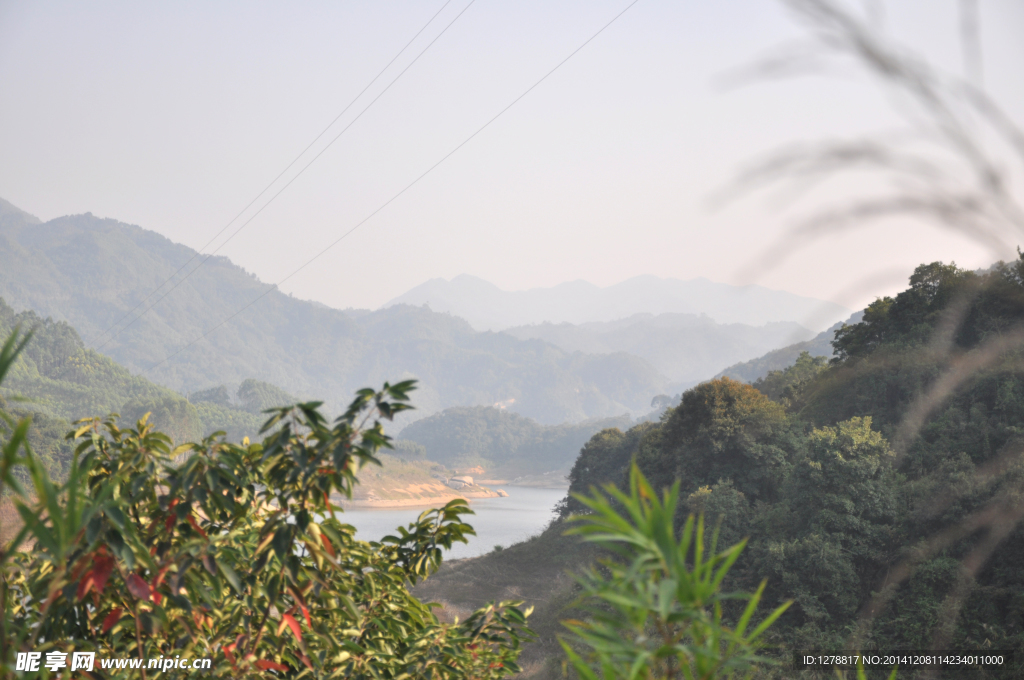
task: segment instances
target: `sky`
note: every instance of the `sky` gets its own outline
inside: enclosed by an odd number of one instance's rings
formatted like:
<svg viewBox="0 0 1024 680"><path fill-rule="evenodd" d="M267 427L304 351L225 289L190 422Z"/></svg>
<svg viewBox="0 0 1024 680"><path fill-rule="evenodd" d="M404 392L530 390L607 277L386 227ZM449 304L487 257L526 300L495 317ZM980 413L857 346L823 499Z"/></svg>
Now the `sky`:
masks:
<svg viewBox="0 0 1024 680"><path fill-rule="evenodd" d="M826 198L843 199L871 187L869 178L825 185L794 201L778 194L757 194L721 205L713 199L747 166L783 144L898 129L901 102L850 68L818 76L723 86L738 71L779 46L808 35L791 13L776 0L716 2L641 0L458 151L447 155L621 12L632 0L390 1L367 2L0 2L0 197L43 219L85 212L136 224L198 249L214 250L291 294L337 307L377 307L428 279L470 273L512 291L582 279L604 287L637 275L758 284L859 308L876 296L901 290L915 265L937 259L980 268L1000 255L957 232L921 222L887 221L769 256L771 268L753 267L784 240L788 227ZM979 0L985 89L1013 119L1024 123L1024 4L1014 0ZM962 71L956 1L874 1L875 14L887 35L953 74ZM438 16L313 147L237 221L230 223L328 125L439 10Z"/></svg>

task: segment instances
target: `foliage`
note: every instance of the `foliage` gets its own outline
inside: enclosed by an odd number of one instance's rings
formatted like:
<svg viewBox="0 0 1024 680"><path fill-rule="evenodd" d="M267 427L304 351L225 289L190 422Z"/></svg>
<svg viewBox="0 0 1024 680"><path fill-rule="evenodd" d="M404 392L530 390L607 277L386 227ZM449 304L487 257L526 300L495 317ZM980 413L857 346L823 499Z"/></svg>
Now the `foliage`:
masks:
<svg viewBox="0 0 1024 680"><path fill-rule="evenodd" d="M928 649L940 639L947 648L1024 650L1024 568L1020 563L1024 532L1012 519L1021 513L1024 383L1018 337L1024 317L1024 263L1023 259L976 274L942 262L920 266L904 292L871 305L861 322L837 329L836 359L823 369L812 359L758 383L766 391L782 388L785 410L751 388L723 378L695 387L657 423L623 433L601 432L584 447L570 478L574 494L607 482L624 483L626 468L633 457L655 489L669 488L678 478L687 509L713 518L729 541L747 535L751 540L733 570L737 582L752 590L766 575L765 603L795 602L772 630L793 649L844 649L856 630L861 649ZM907 423L924 398L932 404L912 429ZM1002 523L998 534L981 523L986 517ZM942 388L952 374L960 382ZM966 374L959 366L978 366Z"/></svg>
<svg viewBox="0 0 1024 680"><path fill-rule="evenodd" d="M23 408L12 408L0 398L0 412L6 413L12 421L17 422L27 419L31 420L32 426L26 433L27 441L41 464L48 472L50 476L56 479L64 479L69 471L74 446L64 438L69 426L66 421L43 413L33 412ZM12 425L7 421L0 421L0 445L9 441L12 431ZM30 480L27 469L19 467L12 472L24 484L29 484ZM9 489L0 488L0 496L7 496Z"/></svg>
<svg viewBox="0 0 1024 680"><path fill-rule="evenodd" d="M250 378L243 381L239 387L237 393L242 409L252 414L260 414L267 410L283 404L292 403L296 401L290 394L272 384Z"/></svg>
<svg viewBox="0 0 1024 680"><path fill-rule="evenodd" d="M792 365L780 370L774 370L752 382L753 387L771 399L786 406L793 401L803 387L828 365L828 360L822 356L813 356L806 350L801 352Z"/></svg>
<svg viewBox="0 0 1024 680"><path fill-rule="evenodd" d="M627 426L632 422L628 415L617 417L551 426L544 426L534 420L506 410L484 406L451 408L408 425L401 432L402 439L421 444L426 450L425 457L453 469L482 465L490 472L500 469L506 477L568 468L581 447L593 434L606 428Z"/></svg>
<svg viewBox="0 0 1024 680"><path fill-rule="evenodd" d="M703 518L688 517L677 539L676 514L679 496L679 481L660 498L634 464L630 469L629 495L607 484L607 496L595 491L592 496L578 498L591 512L571 518L579 524L567 533L581 535L585 541L594 543L614 555L600 561L602 568L591 568L578 577L591 617L585 621L566 621L578 645L588 648L584 657L563 641L563 647L576 671L584 678L681 678L706 680L749 674L756 663L767 661L757 654L761 636L790 605L785 602L751 628L766 582L762 582L753 595L722 594L724 579L744 548L745 540L720 553L716 553L717 533L705 554ZM723 605L729 599L747 601L732 628L723 619Z"/></svg>
<svg viewBox="0 0 1024 680"><path fill-rule="evenodd" d="M192 404L202 426L203 433L208 434L214 431L223 431L228 441L241 441L246 438L257 439L263 421L263 417L233 407L220 405L212 402L199 402ZM280 402L283 404L292 402Z"/></svg>
<svg viewBox="0 0 1024 680"><path fill-rule="evenodd" d="M6 337L16 327L33 329L33 340L12 367L2 390L7 395L18 393L30 397L30 408L69 421L94 413L117 411L129 400L181 398L173 392L132 374L108 358L86 348L75 330L69 324L41 318L31 311L17 313L0 299L0 333Z"/></svg>
<svg viewBox="0 0 1024 680"><path fill-rule="evenodd" d="M667 414L662 423L661 446L638 449L637 460L656 488L669 487L674 479L684 479L688 488L699 480L703 483L731 478L737 489L754 499L765 499L773 497L782 478L789 457L786 449L792 445L787 440L789 425L783 408L752 387L727 378L704 383L684 393L681 404Z"/></svg>
<svg viewBox="0 0 1024 680"><path fill-rule="evenodd" d="M0 480L12 488L25 528L0 554L2 619L0 665L12 673L15 651L96 651L98 657L211 657L213 677L264 677L270 671L325 678L497 678L515 672L520 642L529 636L524 614L514 602L489 605L460 623L443 624L405 588L436 570L443 550L473 532L461 518L470 511L463 500L423 513L418 520L377 544L355 540L354 529L338 520L330 494L350 495L360 467L377 462L375 454L388 441L379 422L408 408L409 381L375 391L362 389L347 411L330 424L312 402L275 410L262 429L270 434L260 443L230 445L220 434L172 449L171 439L141 419L135 428L121 428L113 418L84 420L72 435L77 445L66 483L54 484L27 443L28 419L18 422L3 451ZM12 338L0 353L0 375L17 349ZM31 474L31 494L11 472L23 465ZM19 551L27 539L35 542L31 550Z"/></svg>
<svg viewBox="0 0 1024 680"><path fill-rule="evenodd" d="M838 323L809 340L792 344L768 352L762 356L730 366L715 376L715 378L727 377L744 382L753 383L775 371L784 371L795 363L802 353L806 352L812 357L831 357L834 351L831 342L834 338L834 332L843 326L843 323ZM853 314L846 323L851 324L859 321L860 312Z"/></svg>
<svg viewBox="0 0 1024 680"><path fill-rule="evenodd" d="M414 441L405 439L399 439L392 442L393 453L397 456L404 458L414 458L425 459L427 454L427 450L425 446Z"/></svg>
<svg viewBox="0 0 1024 680"><path fill-rule="evenodd" d="M239 441L245 437L256 438L263 420L259 413L270 406L296 402L294 398L272 385L251 380L242 383L250 402L242 398L240 408L233 405L225 386L193 394L187 398L130 372L109 358L85 347L77 332L69 324L41 318L32 311L17 313L0 299L0 333L7 335L16 327L33 329L33 340L12 366L0 394L24 396L14 415L25 415L34 411L32 428L29 435L35 452L47 461L46 465L58 478L69 470L72 447L63 438L73 420L96 413L117 412L131 423L150 412L150 422L179 442L196 440L215 431L224 430L230 440Z"/></svg>
<svg viewBox="0 0 1024 680"><path fill-rule="evenodd" d="M636 450L651 448L652 443L644 438L649 433L658 434L660 430L651 423L645 422L628 429L626 433L617 428L604 429L592 436L582 448L569 474L570 489L577 492L568 494L558 507L558 516L564 520L571 514L585 512L585 507L577 498L578 494L613 480L625 480L630 458Z"/></svg>
<svg viewBox="0 0 1024 680"><path fill-rule="evenodd" d="M217 406L228 408L232 406L232 400L228 388L224 385L214 387L189 393L187 397L189 401L196 404L205 403ZM290 403L295 400L285 400L278 403Z"/></svg>

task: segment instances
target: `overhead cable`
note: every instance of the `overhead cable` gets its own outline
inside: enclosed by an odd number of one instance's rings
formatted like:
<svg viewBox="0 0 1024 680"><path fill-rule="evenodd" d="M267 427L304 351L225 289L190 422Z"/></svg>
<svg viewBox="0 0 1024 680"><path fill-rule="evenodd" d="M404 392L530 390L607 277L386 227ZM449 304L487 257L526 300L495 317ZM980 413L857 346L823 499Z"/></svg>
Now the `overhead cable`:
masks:
<svg viewBox="0 0 1024 680"><path fill-rule="evenodd" d="M367 222L406 192L462 148L532 91L615 22L640 0L633 0L595 33L495 115L440 159L376 209L281 280L267 289L235 312L215 325L191 342L185 345L144 371L147 374L210 335L214 331L226 324L264 297L297 274Z"/></svg>
<svg viewBox="0 0 1024 680"><path fill-rule="evenodd" d="M226 230L233 224L293 167L336 123L415 41L453 0L447 0L441 7L402 48L323 130L253 199L197 252L131 309L123 314L108 328L96 338L97 342L119 325L122 321L133 313L198 257ZM200 261L200 263L130 322L97 347L99 351L137 321L201 267L243 229L286 189L376 102L447 30L476 0L472 0L420 53L364 109L280 190L273 196L254 214L213 251Z"/></svg>

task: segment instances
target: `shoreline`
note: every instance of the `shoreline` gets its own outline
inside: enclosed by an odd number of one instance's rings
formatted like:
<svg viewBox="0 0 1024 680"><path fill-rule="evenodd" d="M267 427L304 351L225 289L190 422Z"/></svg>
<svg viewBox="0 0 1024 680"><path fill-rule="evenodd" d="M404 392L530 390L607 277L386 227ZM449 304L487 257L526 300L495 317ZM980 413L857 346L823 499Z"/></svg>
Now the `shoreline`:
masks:
<svg viewBox="0 0 1024 680"><path fill-rule="evenodd" d="M375 509L417 507L430 508L445 504L453 499L462 498L471 503L474 499L502 497L496 491L489 489L460 492L452 489L450 493L441 493L425 497L385 499L379 498L363 498L343 499L337 496L332 496L331 501L343 509Z"/></svg>

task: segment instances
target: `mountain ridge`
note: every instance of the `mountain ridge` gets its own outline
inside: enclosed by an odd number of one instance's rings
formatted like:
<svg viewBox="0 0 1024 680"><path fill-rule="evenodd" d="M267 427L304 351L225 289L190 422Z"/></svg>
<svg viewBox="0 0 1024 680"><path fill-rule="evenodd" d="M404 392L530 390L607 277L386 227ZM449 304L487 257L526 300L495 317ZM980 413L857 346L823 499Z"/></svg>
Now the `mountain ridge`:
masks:
<svg viewBox="0 0 1024 680"><path fill-rule="evenodd" d="M569 351L600 353L623 351L645 359L660 372L681 386L688 386L709 378L715 373L737 362L757 357L772 350L813 337L813 332L793 322L772 322L759 326L735 323L721 325L705 315L673 313L658 314L640 313L627 318L608 322L592 322L576 325L567 323L555 324L539 324L506 328L503 332L522 339L532 338L541 339Z"/></svg>
<svg viewBox="0 0 1024 680"><path fill-rule="evenodd" d="M452 313L466 319L476 330L501 330L512 327L541 324L609 322L639 313L662 314L669 313L704 314L719 323L743 323L756 326L774 322L794 322L819 330L847 317L850 311L837 304L753 285L740 287L715 282L703 277L687 280L661 278L653 275L639 275L608 287L601 287L582 280L569 281L546 288L534 288L523 291L505 291L485 280L465 273L450 279L432 278L384 304L384 308L397 304L428 305L432 310Z"/></svg>
<svg viewBox="0 0 1024 680"><path fill-rule="evenodd" d="M147 296L188 263L191 270L200 260L194 250L144 228L86 214L61 217L42 223L5 202L0 211L0 294L14 309L28 309L76 327L87 346L99 350L130 370L183 394L253 378L277 385L300 398L322 399L335 413L346 406L355 389L413 377L421 382L413 402L418 408L404 422L453 406L489 405L507 401L515 411L547 424L648 411L651 397L668 389L669 381L644 360L621 353L597 356L563 350L539 340L520 340L508 335L475 332L465 320L417 306L400 305L356 315L285 295L222 256L211 258L144 316L111 339L104 332L139 303L139 312L158 298ZM198 338L185 352L176 352Z"/></svg>

